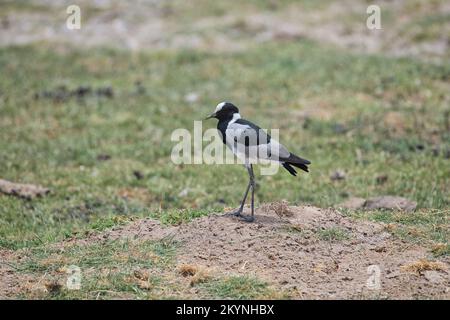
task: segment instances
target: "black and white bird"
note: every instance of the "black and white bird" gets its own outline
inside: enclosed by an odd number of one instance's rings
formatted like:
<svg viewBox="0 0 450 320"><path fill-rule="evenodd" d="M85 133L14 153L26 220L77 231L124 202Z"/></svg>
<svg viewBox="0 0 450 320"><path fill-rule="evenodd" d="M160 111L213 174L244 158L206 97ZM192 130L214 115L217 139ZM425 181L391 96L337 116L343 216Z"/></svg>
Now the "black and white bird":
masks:
<svg viewBox="0 0 450 320"><path fill-rule="evenodd" d="M238 108L233 104L229 102L222 102L217 105L215 112L205 119L215 118L218 119L217 128L224 144L226 144L237 157L242 160L249 174L249 183L245 192L244 197L238 209L231 213L251 223L254 219L254 202L255 180L252 164L257 163L261 160L268 161L275 161L284 167L291 175L296 176L297 174L295 167L307 172L310 161L299 157L289 151L277 141L269 136L263 129L251 122L241 118ZM251 200L251 216L243 216L242 214L244 205L250 188L252 189Z"/></svg>

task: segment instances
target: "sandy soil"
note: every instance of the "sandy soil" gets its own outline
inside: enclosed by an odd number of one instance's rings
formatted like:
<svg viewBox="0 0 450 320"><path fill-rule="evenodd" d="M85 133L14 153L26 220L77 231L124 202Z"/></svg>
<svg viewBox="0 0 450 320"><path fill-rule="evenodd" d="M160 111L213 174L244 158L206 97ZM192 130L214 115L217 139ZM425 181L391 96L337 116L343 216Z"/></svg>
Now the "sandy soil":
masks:
<svg viewBox="0 0 450 320"><path fill-rule="evenodd" d="M429 251L422 247L396 239L381 224L347 218L335 209L321 209L309 206L289 207L281 212L275 213L273 205L266 205L258 209L255 223L247 223L230 216L215 214L178 226L166 227L151 219L139 220L103 233L92 235L84 239L72 240L56 244L62 248L76 243L86 245L115 239L154 240L170 237L180 243L176 264L181 265L185 264L209 269L224 275L236 274L256 276L270 283L273 287L290 293L293 298L304 299L370 299L375 298L404 299L426 298L449 299L449 258L432 259ZM17 272L8 264L2 264L0 271L0 297L10 297L19 293L23 284L34 280ZM380 271L380 288L374 289L366 284L372 274L367 269L374 264ZM3 261L13 261L19 254L2 250L1 255ZM440 266L439 270L428 270L423 261L432 261ZM340 237L327 237L331 230L339 230Z"/></svg>

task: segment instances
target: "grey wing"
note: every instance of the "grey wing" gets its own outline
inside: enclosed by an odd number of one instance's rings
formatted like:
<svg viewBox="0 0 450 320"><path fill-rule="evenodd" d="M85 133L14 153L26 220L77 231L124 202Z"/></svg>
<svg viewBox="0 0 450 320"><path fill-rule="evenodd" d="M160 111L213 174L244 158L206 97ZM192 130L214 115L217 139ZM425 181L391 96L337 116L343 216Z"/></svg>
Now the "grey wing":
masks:
<svg viewBox="0 0 450 320"><path fill-rule="evenodd" d="M277 141L271 138L265 131L253 124L250 125L246 123L233 123L228 126L226 135L227 139L227 145L235 152L244 153L248 156L255 158L279 161L280 158L289 158L290 154L286 148Z"/></svg>
<svg viewBox="0 0 450 320"><path fill-rule="evenodd" d="M270 136L263 130L256 126L251 126L247 124L235 123L231 123L228 127L226 131L227 140L230 142L247 147L261 145L270 143Z"/></svg>

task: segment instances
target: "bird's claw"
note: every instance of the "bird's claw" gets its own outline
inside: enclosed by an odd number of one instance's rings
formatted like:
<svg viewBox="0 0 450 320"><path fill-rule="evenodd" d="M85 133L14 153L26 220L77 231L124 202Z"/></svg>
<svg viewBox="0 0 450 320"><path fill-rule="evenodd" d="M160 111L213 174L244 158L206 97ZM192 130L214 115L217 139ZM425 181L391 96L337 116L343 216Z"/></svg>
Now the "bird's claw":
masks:
<svg viewBox="0 0 450 320"><path fill-rule="evenodd" d="M251 216L246 216L240 215L239 218L246 222L252 222L254 221L254 217L253 215Z"/></svg>
<svg viewBox="0 0 450 320"><path fill-rule="evenodd" d="M231 211L226 213L225 215L228 216L235 216L237 217L242 216L242 210L238 209L238 210Z"/></svg>
<svg viewBox="0 0 450 320"><path fill-rule="evenodd" d="M225 214L227 216L233 216L237 217L246 222L253 222L254 220L254 216L242 215L243 210L239 209L232 211Z"/></svg>

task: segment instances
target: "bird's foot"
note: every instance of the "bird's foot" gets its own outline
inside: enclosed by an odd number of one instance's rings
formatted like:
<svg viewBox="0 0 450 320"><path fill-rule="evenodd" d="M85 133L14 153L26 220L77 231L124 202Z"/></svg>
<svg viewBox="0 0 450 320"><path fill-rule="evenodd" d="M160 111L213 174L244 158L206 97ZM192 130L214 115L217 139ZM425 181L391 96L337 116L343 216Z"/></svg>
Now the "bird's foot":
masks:
<svg viewBox="0 0 450 320"><path fill-rule="evenodd" d="M244 210L240 209L236 209L238 210L231 211L226 213L225 215L228 216L234 216L238 217L242 216L242 211Z"/></svg>
<svg viewBox="0 0 450 320"><path fill-rule="evenodd" d="M239 208L241 209L239 209L225 213L225 216L233 216L237 217L242 220L246 222L253 222L254 220L254 216L252 215L242 215L243 209Z"/></svg>
<svg viewBox="0 0 450 320"><path fill-rule="evenodd" d="M250 222L249 223L254 221L254 217L253 215L249 216L248 215L244 216L243 215L239 215L239 218L244 221L246 222Z"/></svg>

